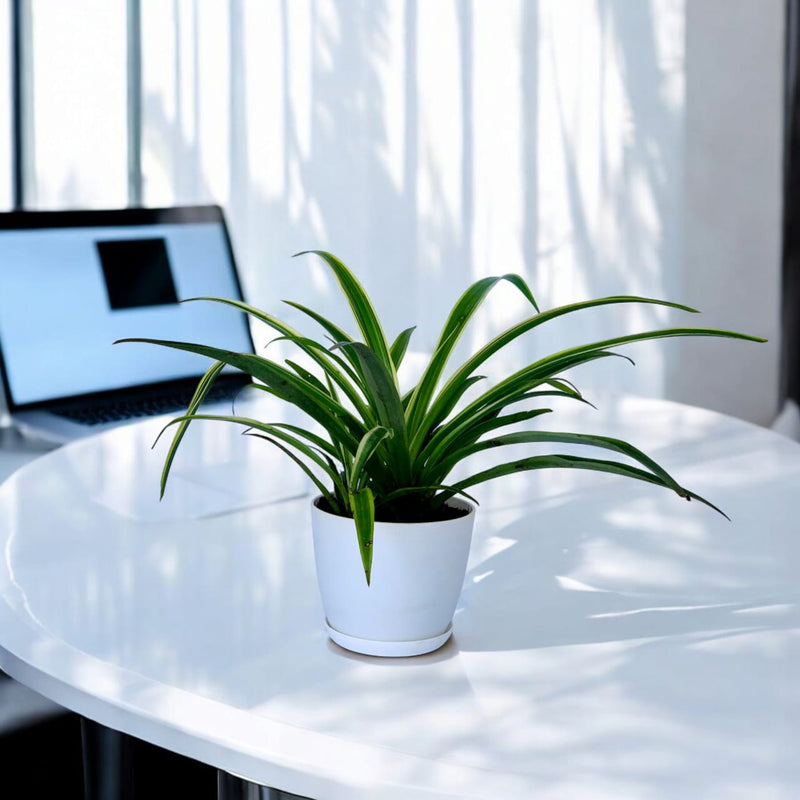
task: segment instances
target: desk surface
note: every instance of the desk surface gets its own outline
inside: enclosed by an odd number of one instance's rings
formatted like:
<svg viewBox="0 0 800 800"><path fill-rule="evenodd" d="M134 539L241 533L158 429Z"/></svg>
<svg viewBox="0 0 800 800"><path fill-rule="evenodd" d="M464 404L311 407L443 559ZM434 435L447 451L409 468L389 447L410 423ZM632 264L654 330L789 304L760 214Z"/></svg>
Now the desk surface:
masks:
<svg viewBox="0 0 800 800"><path fill-rule="evenodd" d="M33 440L26 437L13 427L0 425L0 484L15 471L37 457L54 449L54 445L40 440Z"/></svg>
<svg viewBox="0 0 800 800"><path fill-rule="evenodd" d="M570 798L800 797L800 646L798 642L800 446L748 423L672 403L626 398L589 410L558 412L550 426L623 436L657 458L684 484L721 506L734 521L654 487L609 476L549 471L484 486L468 572L451 642L438 652L414 659L383 660L349 654L326 640L314 576L307 498L264 504L301 486L298 476L260 442L245 440L226 425L197 425L176 469L174 496L166 507L152 502L164 449L149 450L158 422L138 424L48 453L17 472L0 489L0 667L46 696L99 722L264 784L325 800L463 797Z"/></svg>

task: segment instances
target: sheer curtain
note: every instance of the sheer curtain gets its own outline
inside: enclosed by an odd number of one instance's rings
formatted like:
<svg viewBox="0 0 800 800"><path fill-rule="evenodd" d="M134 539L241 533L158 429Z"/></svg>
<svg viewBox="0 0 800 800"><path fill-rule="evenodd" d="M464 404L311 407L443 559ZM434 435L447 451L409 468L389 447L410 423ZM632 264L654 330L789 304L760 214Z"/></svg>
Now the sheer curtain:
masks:
<svg viewBox="0 0 800 800"><path fill-rule="evenodd" d="M343 321L348 318L329 275L310 259L291 259L295 251L319 247L332 250L357 270L386 320L389 335L416 323L412 349L430 350L450 305L468 283L480 276L515 271L527 277L542 307L608 294L641 294L686 302L710 310L703 323L776 337L779 278L780 206L780 126L784 1L710 0L695 5L683 0L176 0L30 0L34 32L34 194L37 206L120 205L126 203L126 9L138 7L141 21L141 196L145 204L220 202L228 212L246 293L253 302L282 313L280 299L297 299ZM639 365L589 365L573 378L590 392L596 387L685 400L764 422L773 416L777 399L777 351L726 343L647 343L629 351ZM684 320L661 308L591 313L543 328L508 352L496 372L581 341ZM501 288L469 330L463 348L468 350L526 311L518 293Z"/></svg>
<svg viewBox="0 0 800 800"><path fill-rule="evenodd" d="M72 0L68 3L33 0L27 3L29 29L26 36L28 105L23 112L28 116L25 199L27 206L33 208L93 207L121 207L127 202L126 101L126 7L120 0Z"/></svg>
<svg viewBox="0 0 800 800"><path fill-rule="evenodd" d="M316 246L332 250L354 266L375 295L392 333L416 322L416 348L431 348L447 308L468 281L489 273L516 271L526 275L544 306L608 293L635 292L659 296L679 294L680 209L684 74L683 0L640 3L529 0L505 3L331 0L211 3L146 1L142 2L144 199L149 204L214 199L227 205L249 296L272 308L280 298L301 298L333 314L342 311L329 277L315 264L290 260L291 253ZM664 357L660 348L649 348L637 372L611 367L618 388L653 394L664 393ZM645 309L621 316L587 317L578 336L603 336L609 331L665 322L662 311ZM513 292L499 291L472 332L475 339L489 336L525 308ZM513 360L570 344L572 330L554 327L509 355Z"/></svg>

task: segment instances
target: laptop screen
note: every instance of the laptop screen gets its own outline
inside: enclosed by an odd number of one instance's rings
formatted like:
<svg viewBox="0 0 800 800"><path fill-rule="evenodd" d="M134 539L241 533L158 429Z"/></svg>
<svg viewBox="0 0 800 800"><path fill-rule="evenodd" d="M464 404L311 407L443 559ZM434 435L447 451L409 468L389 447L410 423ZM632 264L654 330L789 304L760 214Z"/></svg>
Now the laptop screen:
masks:
<svg viewBox="0 0 800 800"><path fill-rule="evenodd" d="M233 350L253 351L246 316L229 307L209 302L179 303L182 299L204 295L239 298L241 294L224 219L218 206L164 209L133 209L97 212L22 212L0 215L0 344L10 410L46 401L200 376L210 366L207 358L147 344L111 344L117 339L128 337L162 338L207 343Z"/></svg>

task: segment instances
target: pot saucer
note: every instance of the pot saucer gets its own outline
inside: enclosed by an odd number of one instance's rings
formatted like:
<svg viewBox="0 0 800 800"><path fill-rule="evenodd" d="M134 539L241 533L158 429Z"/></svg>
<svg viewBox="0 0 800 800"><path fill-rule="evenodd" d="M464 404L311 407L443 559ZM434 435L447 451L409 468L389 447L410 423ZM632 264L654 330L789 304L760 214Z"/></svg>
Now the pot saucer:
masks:
<svg viewBox="0 0 800 800"><path fill-rule="evenodd" d="M328 635L335 643L348 650L365 655L388 657L405 657L421 655L434 651L443 645L451 636L453 629L452 621L443 633L426 639L407 641L388 641L364 639L345 634L332 627L326 619L325 624Z"/></svg>

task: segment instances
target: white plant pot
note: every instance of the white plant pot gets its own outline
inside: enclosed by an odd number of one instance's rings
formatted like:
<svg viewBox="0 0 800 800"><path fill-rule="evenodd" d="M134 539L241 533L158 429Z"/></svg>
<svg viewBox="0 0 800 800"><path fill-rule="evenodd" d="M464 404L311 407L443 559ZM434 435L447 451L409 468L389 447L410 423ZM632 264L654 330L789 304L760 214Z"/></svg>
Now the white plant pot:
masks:
<svg viewBox="0 0 800 800"><path fill-rule="evenodd" d="M411 656L430 652L445 644L452 632L452 621L464 580L475 515L474 506L459 499L450 502L468 511L462 517L436 522L412 523L375 522L371 582L367 585L360 556L354 521L322 510L317 505L318 498L312 502L312 530L318 583L330 639L347 649L367 655L392 656Z"/></svg>

